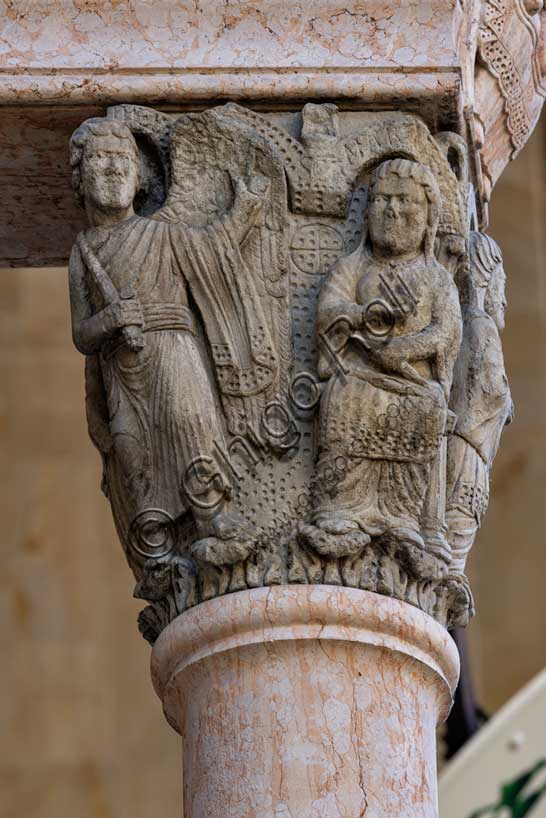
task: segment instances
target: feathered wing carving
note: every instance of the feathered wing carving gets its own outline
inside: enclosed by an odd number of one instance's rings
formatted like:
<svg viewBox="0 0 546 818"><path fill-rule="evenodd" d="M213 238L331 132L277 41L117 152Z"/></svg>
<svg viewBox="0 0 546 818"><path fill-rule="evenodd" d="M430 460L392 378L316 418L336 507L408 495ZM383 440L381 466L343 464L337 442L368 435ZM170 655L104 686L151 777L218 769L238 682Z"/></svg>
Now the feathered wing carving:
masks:
<svg viewBox="0 0 546 818"><path fill-rule="evenodd" d="M267 402L287 395L291 360L290 315L288 300L288 264L285 242L287 214L287 190L282 161L274 146L259 134L218 108L203 114L186 115L179 118L171 131L171 185L165 206L154 218L185 224L187 229L177 249L182 269L186 271L191 292L202 317L205 333L212 355L217 382L229 432L234 436L243 435L260 445L267 445L260 420ZM190 235L199 236L200 253L192 253ZM201 258L207 240L211 251L209 259ZM209 276L211 265L216 272Z"/></svg>

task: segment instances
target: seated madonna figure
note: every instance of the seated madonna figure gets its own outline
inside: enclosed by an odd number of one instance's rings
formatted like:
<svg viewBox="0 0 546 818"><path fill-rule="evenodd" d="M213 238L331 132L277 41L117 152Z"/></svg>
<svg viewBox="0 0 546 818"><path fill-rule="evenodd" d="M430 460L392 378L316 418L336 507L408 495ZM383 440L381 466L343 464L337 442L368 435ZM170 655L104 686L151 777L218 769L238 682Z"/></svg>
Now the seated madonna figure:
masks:
<svg viewBox="0 0 546 818"><path fill-rule="evenodd" d="M403 158L383 162L374 172L370 182L367 216L368 236L356 251L335 264L323 286L318 305L317 330L322 343L319 376L328 380L320 405L320 442L312 524L301 527L299 541L325 557L357 557L373 538L414 577L437 578L447 573L450 549L445 538L445 520L440 518L432 549L426 544L421 528L428 488L433 477L445 494L445 473L442 457L453 369L461 341L461 316L457 290L449 274L433 257L441 196L432 173L424 166Z"/></svg>

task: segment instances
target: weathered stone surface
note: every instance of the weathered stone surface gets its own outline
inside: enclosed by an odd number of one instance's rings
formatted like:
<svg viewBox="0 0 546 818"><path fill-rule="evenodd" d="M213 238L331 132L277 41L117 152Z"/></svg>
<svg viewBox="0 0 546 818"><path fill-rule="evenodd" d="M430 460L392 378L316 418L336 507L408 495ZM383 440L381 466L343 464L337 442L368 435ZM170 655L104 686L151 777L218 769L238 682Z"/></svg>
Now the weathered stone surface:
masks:
<svg viewBox="0 0 546 818"><path fill-rule="evenodd" d="M0 65L5 78L0 99L27 103L61 98L72 104L91 99L102 102L147 100L151 102L176 101L189 94L193 99L299 97L337 95L337 86L346 85L345 97L388 91L393 82L418 88L408 75L415 70L428 78L429 88L453 94L456 85L457 35L464 17L454 0L434 0L425 4L417 0L395 5L379 0L364 3L327 0L310 5L300 0L287 3L276 0L264 0L258 5L239 0L223 5L211 0L199 0L191 4L174 4L168 0L118 0L110 5L96 0L70 0L60 3L43 0L1 0L0 17L5 20ZM365 90L364 75L369 75L373 88ZM378 76L386 71L383 82Z"/></svg>
<svg viewBox="0 0 546 818"><path fill-rule="evenodd" d="M306 99L335 102L347 110L398 110L420 115L432 131L457 131L467 145L470 176L476 191L480 227L486 228L489 194L503 168L524 144L536 123L545 94L545 14L541 0L481 0L386 3L381 0L366 3L323 0L312 4L268 0L257 7L242 0L223 5L211 0L173 6L171 0L118 0L111 4L78 0L63 2L0 0L0 142L10 147L1 203L8 224L0 234L0 264L38 265L64 263L79 225L64 173L66 115L78 108L78 122L115 103L143 103L171 111L198 110L221 101L236 100L259 110L298 110ZM41 155L42 184L29 167L27 152ZM45 208L40 193L46 178L57 208ZM36 234L36 221L44 227Z"/></svg>
<svg viewBox="0 0 546 818"><path fill-rule="evenodd" d="M421 608L449 626L466 622L473 604L462 562L452 561L458 533L449 531L445 502L454 495L455 441L466 439L487 473L507 412L501 409L487 453L461 429L489 422L484 400L492 362L503 366L497 328L488 317L483 320L490 356L471 356L477 342L471 337L458 355L463 331L460 302L467 308L465 326L472 336L466 271L478 269L483 238L467 234L476 212L463 141L454 133L432 135L420 119L406 113L341 114L333 104L306 104L301 115L270 118L232 104L198 114L168 115L137 106L118 106L108 118L88 120L75 132L70 146L74 188L85 206L91 227L79 235L71 257L70 272L74 341L85 356L89 431L104 460L104 485L126 555L137 578L136 595L152 602L140 617L140 628L150 642L175 615L208 598L248 588L291 583L346 585L391 595ZM466 383L472 377L483 393Z"/></svg>

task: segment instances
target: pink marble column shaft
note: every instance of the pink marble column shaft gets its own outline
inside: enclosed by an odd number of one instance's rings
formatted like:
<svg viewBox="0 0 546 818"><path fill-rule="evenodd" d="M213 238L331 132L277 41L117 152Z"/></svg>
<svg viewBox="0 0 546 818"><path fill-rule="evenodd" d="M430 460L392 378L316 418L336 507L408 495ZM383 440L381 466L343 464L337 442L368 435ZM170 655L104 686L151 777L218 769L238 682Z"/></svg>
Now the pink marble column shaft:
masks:
<svg viewBox="0 0 546 818"><path fill-rule="evenodd" d="M152 676L169 722L183 737L184 787L184 818L362 818L432 818L437 815L435 728L447 715L458 676L458 655L453 641L440 625L417 609L388 597L344 587L291 585L250 590L213 599L179 616L161 635L153 650Z"/></svg>

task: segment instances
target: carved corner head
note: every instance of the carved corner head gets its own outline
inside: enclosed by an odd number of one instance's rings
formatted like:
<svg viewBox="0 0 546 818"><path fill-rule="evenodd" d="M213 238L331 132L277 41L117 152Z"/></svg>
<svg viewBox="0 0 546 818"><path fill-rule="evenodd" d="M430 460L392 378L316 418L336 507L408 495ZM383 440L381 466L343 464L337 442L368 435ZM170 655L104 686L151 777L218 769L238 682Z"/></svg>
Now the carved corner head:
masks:
<svg viewBox="0 0 546 818"><path fill-rule="evenodd" d="M141 180L141 164L139 151L134 136L126 125L119 121L102 118L92 118L84 122L73 134L70 141L70 162L72 169L72 184L77 197L89 212L98 211L113 214L117 213L124 214L131 208Z"/></svg>
<svg viewBox="0 0 546 818"><path fill-rule="evenodd" d="M499 331L504 330L506 304L505 291L505 275L501 250L497 243L487 234L476 231L471 231L469 241L469 263L466 268L466 279L463 283L463 295L471 298L482 291L484 310L493 319ZM466 293L464 288L466 284Z"/></svg>

